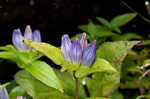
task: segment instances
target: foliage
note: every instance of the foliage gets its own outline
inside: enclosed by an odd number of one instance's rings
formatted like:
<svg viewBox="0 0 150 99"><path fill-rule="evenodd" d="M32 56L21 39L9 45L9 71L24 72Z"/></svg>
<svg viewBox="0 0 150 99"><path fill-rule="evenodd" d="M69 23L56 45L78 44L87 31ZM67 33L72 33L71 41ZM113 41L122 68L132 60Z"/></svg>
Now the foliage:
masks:
<svg viewBox="0 0 150 99"><path fill-rule="evenodd" d="M134 13L127 13L129 14L125 14L118 16L114 17L111 21L109 21L106 19L101 17L97 17L96 20L101 24L93 24L95 23L91 20L88 21L90 22L86 25L82 25L78 27L83 31L85 31L88 35L88 40L91 41L96 39L98 42L99 43L105 42L104 41L108 38L114 41L122 40L126 41L124 40L138 39L142 39L142 37L141 36L131 32L129 32L122 34L122 32L120 28L121 27L128 23L129 22L134 18L136 17L136 14ZM81 34L77 34L77 36L79 35Z"/></svg>
<svg viewBox="0 0 150 99"><path fill-rule="evenodd" d="M140 99L146 97L150 98L147 91L150 87L149 69L150 63L149 55L150 49L148 48L141 49L140 51L135 50L131 49L136 46L136 48L143 46L147 46L149 41L143 43L140 41L134 40L133 42L128 40L135 39L141 39L142 37L132 32L128 32L123 34L120 28L132 20L137 14L130 13L118 16L109 21L104 18L98 17L95 19L102 25L94 24L90 19L88 24L86 25L79 26L80 29L88 33L87 37L90 42L96 39L98 43L97 45L96 58L94 63L90 66L83 66L79 64L73 64L69 61L65 60L62 54L60 47L56 47L50 44L43 42L35 42L24 38L24 43L33 48L34 50L30 52L21 52L16 50L13 45L0 46L0 58L14 62L21 70L17 72L14 78L18 85L14 86L9 93L10 99L16 99L17 96L24 96L28 99L74 99L77 95L76 89L79 89L78 98L79 99L128 99L128 95L124 95L123 92L124 90L133 89L139 89L141 94L142 95L136 94L130 97L131 99L135 98ZM52 66L44 61L40 60L41 56L45 56L49 59L55 64L62 69L57 69ZM103 42L108 39L114 40L112 42ZM0 85L0 88L4 87L9 84ZM71 39L73 39L81 35L78 34ZM87 92L89 92L89 98ZM78 88L76 87L78 83Z"/></svg>

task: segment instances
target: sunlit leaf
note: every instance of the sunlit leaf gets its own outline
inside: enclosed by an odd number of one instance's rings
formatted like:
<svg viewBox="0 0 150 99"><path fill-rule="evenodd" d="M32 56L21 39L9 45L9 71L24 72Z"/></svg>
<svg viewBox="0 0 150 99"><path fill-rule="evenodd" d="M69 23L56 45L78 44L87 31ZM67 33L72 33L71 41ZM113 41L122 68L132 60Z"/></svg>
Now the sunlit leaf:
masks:
<svg viewBox="0 0 150 99"><path fill-rule="evenodd" d="M114 90L119 86L120 80L120 71L122 62L126 56L129 50L135 45L139 43L139 41L120 41L118 42L111 42L105 43L98 48L97 53L98 56L97 57L103 58L107 60L118 72L114 73L106 73L108 72L100 73L96 73L92 75L92 78L87 78L86 80L90 90L92 96L102 96L106 95ZM94 86L93 84L94 82ZM95 90L97 91L94 91Z"/></svg>
<svg viewBox="0 0 150 99"><path fill-rule="evenodd" d="M28 96L29 97L26 92L22 87L18 86L14 88L13 88L9 94L10 99L16 99L17 96L26 96L26 97L26 99L30 99L31 98L27 98Z"/></svg>
<svg viewBox="0 0 150 99"><path fill-rule="evenodd" d="M50 59L56 64L58 65L62 65L64 61L65 61L63 57L60 49L56 47L46 43L33 42L28 40L25 40L27 44L34 48L36 50L40 52L46 56Z"/></svg>
<svg viewBox="0 0 150 99"><path fill-rule="evenodd" d="M33 77L32 75L25 71L21 71L17 73L15 77L15 79L17 82L18 83L26 90L29 95L33 97L33 99L72 99L74 98L70 97L54 88L52 88L44 84L38 80Z"/></svg>
<svg viewBox="0 0 150 99"><path fill-rule="evenodd" d="M48 86L51 87L58 89L62 89L62 85L61 85L59 80L51 67L46 63L42 61L33 61L35 62L31 62L33 63L29 65L31 66L28 66L24 69L27 71L31 73L32 75L33 76L37 79L39 80Z"/></svg>
<svg viewBox="0 0 150 99"><path fill-rule="evenodd" d="M78 71L77 69L76 76L77 78L81 79L90 74L98 72L116 72L116 70L112 67L110 63L103 59L101 59L97 58L95 62L91 67L91 68L85 66L81 66L79 69Z"/></svg>

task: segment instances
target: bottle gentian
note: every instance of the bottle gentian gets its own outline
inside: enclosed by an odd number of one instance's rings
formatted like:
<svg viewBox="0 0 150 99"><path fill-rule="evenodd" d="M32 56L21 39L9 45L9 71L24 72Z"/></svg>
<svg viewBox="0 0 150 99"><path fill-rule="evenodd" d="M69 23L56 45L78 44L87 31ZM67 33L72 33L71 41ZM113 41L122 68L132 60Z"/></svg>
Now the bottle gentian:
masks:
<svg viewBox="0 0 150 99"><path fill-rule="evenodd" d="M85 34L84 32L80 38L79 40L78 38L76 39L71 43L69 36L66 34L62 36L61 47L61 51L63 55L66 60L71 62L74 65L81 65L88 66L92 65L95 60L96 56L96 40L95 40L90 44L88 46L88 43L86 39L86 33Z"/></svg>
<svg viewBox="0 0 150 99"><path fill-rule="evenodd" d="M27 25L24 33L24 35L23 37L20 29L16 29L13 31L12 40L13 44L18 51L22 52L26 51L29 52L33 50L32 48L27 45L24 41L25 38L29 40L36 41L37 42L41 42L41 38L40 31L38 30L34 30L33 33L29 25Z"/></svg>

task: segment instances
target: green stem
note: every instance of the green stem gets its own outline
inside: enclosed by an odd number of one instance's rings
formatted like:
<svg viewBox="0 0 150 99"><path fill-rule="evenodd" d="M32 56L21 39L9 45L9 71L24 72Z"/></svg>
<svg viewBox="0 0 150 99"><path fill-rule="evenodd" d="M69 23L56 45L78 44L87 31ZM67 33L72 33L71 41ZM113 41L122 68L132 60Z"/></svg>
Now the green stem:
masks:
<svg viewBox="0 0 150 99"><path fill-rule="evenodd" d="M145 21L149 23L150 23L150 20L146 18L141 14L139 13L131 7L125 2L122 0L120 0L122 4L123 4L130 10L136 13L137 13L138 17L139 16Z"/></svg>
<svg viewBox="0 0 150 99"><path fill-rule="evenodd" d="M79 82L75 75L75 72L74 72L75 84L76 89L75 94L75 99L78 99L79 95Z"/></svg>

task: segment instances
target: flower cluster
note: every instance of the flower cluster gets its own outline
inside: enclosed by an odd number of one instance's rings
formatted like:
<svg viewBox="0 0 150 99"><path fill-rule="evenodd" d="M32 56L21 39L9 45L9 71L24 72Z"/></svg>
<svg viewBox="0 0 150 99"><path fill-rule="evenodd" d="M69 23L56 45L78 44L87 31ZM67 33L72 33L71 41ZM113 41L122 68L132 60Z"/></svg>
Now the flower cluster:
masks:
<svg viewBox="0 0 150 99"><path fill-rule="evenodd" d="M63 55L66 60L71 62L74 65L78 64L79 65L89 66L92 65L95 60L96 56L96 40L94 40L89 46L87 41L86 38L86 33L83 33L81 37L79 38L81 39L76 39L71 43L69 36L66 34L62 36L61 47L61 51Z"/></svg>
<svg viewBox="0 0 150 99"><path fill-rule="evenodd" d="M29 25L27 25L24 33L24 35L23 37L20 29L15 29L13 32L12 40L13 44L16 48L17 50L21 52L27 51L29 51L27 52L32 51L32 48L27 45L24 41L25 38L29 40L36 41L37 42L41 42L41 38L40 31L38 30L34 30L32 34L32 31Z"/></svg>

